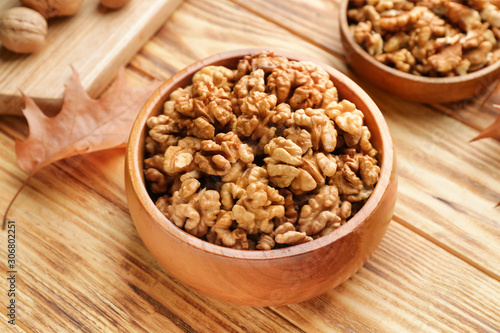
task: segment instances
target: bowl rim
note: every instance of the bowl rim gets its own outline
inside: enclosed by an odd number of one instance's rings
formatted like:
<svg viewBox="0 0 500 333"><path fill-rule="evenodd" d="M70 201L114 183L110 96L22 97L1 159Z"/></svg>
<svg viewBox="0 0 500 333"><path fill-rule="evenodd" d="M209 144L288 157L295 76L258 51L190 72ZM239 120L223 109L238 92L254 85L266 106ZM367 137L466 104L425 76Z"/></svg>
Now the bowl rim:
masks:
<svg viewBox="0 0 500 333"><path fill-rule="evenodd" d="M133 125L127 146L126 157L126 171L135 195L154 223L158 224L162 229L188 245L206 252L225 257L248 260L269 260L302 255L324 247L350 234L360 227L365 219L369 217L379 205L389 187L394 169L394 150L391 136L386 122L381 112L369 95L347 76L336 69L314 59L298 54L271 48L246 48L218 53L198 61L180 70L164 82L150 97L140 111ZM359 211L346 223L329 234L318 238L310 242L278 249L265 250L239 250L216 245L196 237L179 228L169 220L157 209L146 188L141 170L139 158L142 147L140 145L143 128L145 128L147 119L158 103L163 103L164 96L172 86L189 77L203 67L222 60L254 54L263 51L271 51L292 60L310 61L324 68L328 73L345 86L350 88L365 104L372 116L375 125L380 132L380 143L383 153L380 161L381 169L379 179L371 196Z"/></svg>
<svg viewBox="0 0 500 333"><path fill-rule="evenodd" d="M458 83L477 80L487 75L500 69L500 60L494 63L476 71L459 76L449 77L436 77L420 76L413 74L403 72L382 63L378 61L372 56L355 41L349 28L347 16L347 9L349 4L349 0L341 0L339 13L340 19L340 27L341 34L358 55L360 55L363 59L379 69L402 79L428 84L439 85ZM350 59L350 55L345 54L346 59Z"/></svg>

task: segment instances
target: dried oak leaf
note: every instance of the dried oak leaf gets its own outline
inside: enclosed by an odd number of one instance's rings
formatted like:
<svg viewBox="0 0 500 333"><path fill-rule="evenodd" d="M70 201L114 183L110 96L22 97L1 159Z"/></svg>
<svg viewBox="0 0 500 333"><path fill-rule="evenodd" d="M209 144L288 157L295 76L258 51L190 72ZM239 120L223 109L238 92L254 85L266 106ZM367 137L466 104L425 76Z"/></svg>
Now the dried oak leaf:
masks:
<svg viewBox="0 0 500 333"><path fill-rule="evenodd" d="M74 70L65 88L62 109L55 117L48 117L43 113L32 99L23 94L25 105L23 112L27 120L30 132L28 137L24 142L16 141L16 153L19 167L30 174L8 206L4 216L3 227L4 229L8 211L17 196L32 176L43 167L62 159L77 155L124 145L127 141L131 127L140 109L147 99L159 87L160 81L154 81L142 87L131 87L126 82L125 71L122 67L111 87L101 99L93 99L86 92L80 82L78 73Z"/></svg>
<svg viewBox="0 0 500 333"><path fill-rule="evenodd" d="M473 141L485 138L492 138L500 141L500 114L493 123L488 127L482 131L479 135L472 139L472 141ZM495 108L500 109L500 105L494 105Z"/></svg>
<svg viewBox="0 0 500 333"><path fill-rule="evenodd" d="M132 125L140 109L147 99L160 84L156 81L141 87L132 87L126 84L125 71L122 67L113 84L105 95L97 100L90 97L80 83L78 73L74 70L66 87L61 111L55 117L47 117L38 107L32 99L22 94L26 104L23 112L28 122L30 132L28 137L24 142L16 141L16 153L19 166L28 173L33 173L41 168L58 160L76 155L110 148L122 145L126 143Z"/></svg>

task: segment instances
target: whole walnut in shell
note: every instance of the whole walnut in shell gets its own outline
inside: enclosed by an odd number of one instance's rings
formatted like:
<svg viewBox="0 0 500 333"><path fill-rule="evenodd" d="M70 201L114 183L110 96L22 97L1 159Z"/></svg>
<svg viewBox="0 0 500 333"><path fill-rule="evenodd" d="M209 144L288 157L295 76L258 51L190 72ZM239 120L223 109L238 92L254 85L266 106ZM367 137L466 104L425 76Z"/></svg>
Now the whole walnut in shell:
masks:
<svg viewBox="0 0 500 333"><path fill-rule="evenodd" d="M100 4L110 9L116 9L120 8L124 6L131 1L129 0L100 0Z"/></svg>
<svg viewBox="0 0 500 333"><path fill-rule="evenodd" d="M21 53L31 53L36 51L43 45L47 32L47 23L44 17L37 12L31 9L23 7L15 7L4 12L0 19L0 41L4 47L14 52Z"/></svg>
<svg viewBox="0 0 500 333"><path fill-rule="evenodd" d="M77 13L83 1L84 0L19 0L24 6L29 7L37 11L46 18L56 17L63 16L71 16Z"/></svg>

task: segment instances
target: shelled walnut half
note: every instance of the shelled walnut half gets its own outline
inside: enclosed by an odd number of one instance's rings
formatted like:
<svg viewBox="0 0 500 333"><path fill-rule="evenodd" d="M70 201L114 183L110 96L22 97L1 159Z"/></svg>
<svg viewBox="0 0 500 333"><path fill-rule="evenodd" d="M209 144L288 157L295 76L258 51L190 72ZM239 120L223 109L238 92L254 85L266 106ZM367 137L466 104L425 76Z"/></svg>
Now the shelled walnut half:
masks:
<svg viewBox="0 0 500 333"><path fill-rule="evenodd" d="M195 236L217 245L238 249L269 250L310 242L333 231L348 221L362 206L374 190L380 173L377 158L377 152L370 142L371 133L364 123L364 114L351 102L339 99L339 94L325 69L311 62L289 60L269 52L262 52L244 57L234 69L218 66L207 66L194 74L191 85L173 91L164 105L163 113L148 118L149 135L146 139L145 175L150 193L160 211L178 227Z"/></svg>

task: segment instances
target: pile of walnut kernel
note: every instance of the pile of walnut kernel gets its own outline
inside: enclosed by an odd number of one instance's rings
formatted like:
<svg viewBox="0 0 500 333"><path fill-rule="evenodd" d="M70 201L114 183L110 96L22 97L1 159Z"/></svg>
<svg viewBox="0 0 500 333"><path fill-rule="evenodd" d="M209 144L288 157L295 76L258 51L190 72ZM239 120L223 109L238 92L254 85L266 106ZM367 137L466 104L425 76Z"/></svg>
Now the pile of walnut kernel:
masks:
<svg viewBox="0 0 500 333"><path fill-rule="evenodd" d="M417 75L436 77L447 77L467 74L492 64L500 59L500 0L484 0L480 1L470 0L410 0L356 0L350 2L350 8L347 13L351 30L357 43L379 61L401 71Z"/></svg>
<svg viewBox="0 0 500 333"><path fill-rule="evenodd" d="M146 139L145 175L150 193L158 208L170 221L190 234L215 244L237 249L266 250L304 243L331 232L345 223L363 204L371 194L381 172L376 159L377 152L370 143L371 132L363 124L363 113L347 100L338 101L338 93L325 70L313 63L292 61L268 51L241 58L235 71L221 66L206 66L194 75L190 86L173 91L164 105L163 113L148 119L149 134Z"/></svg>

